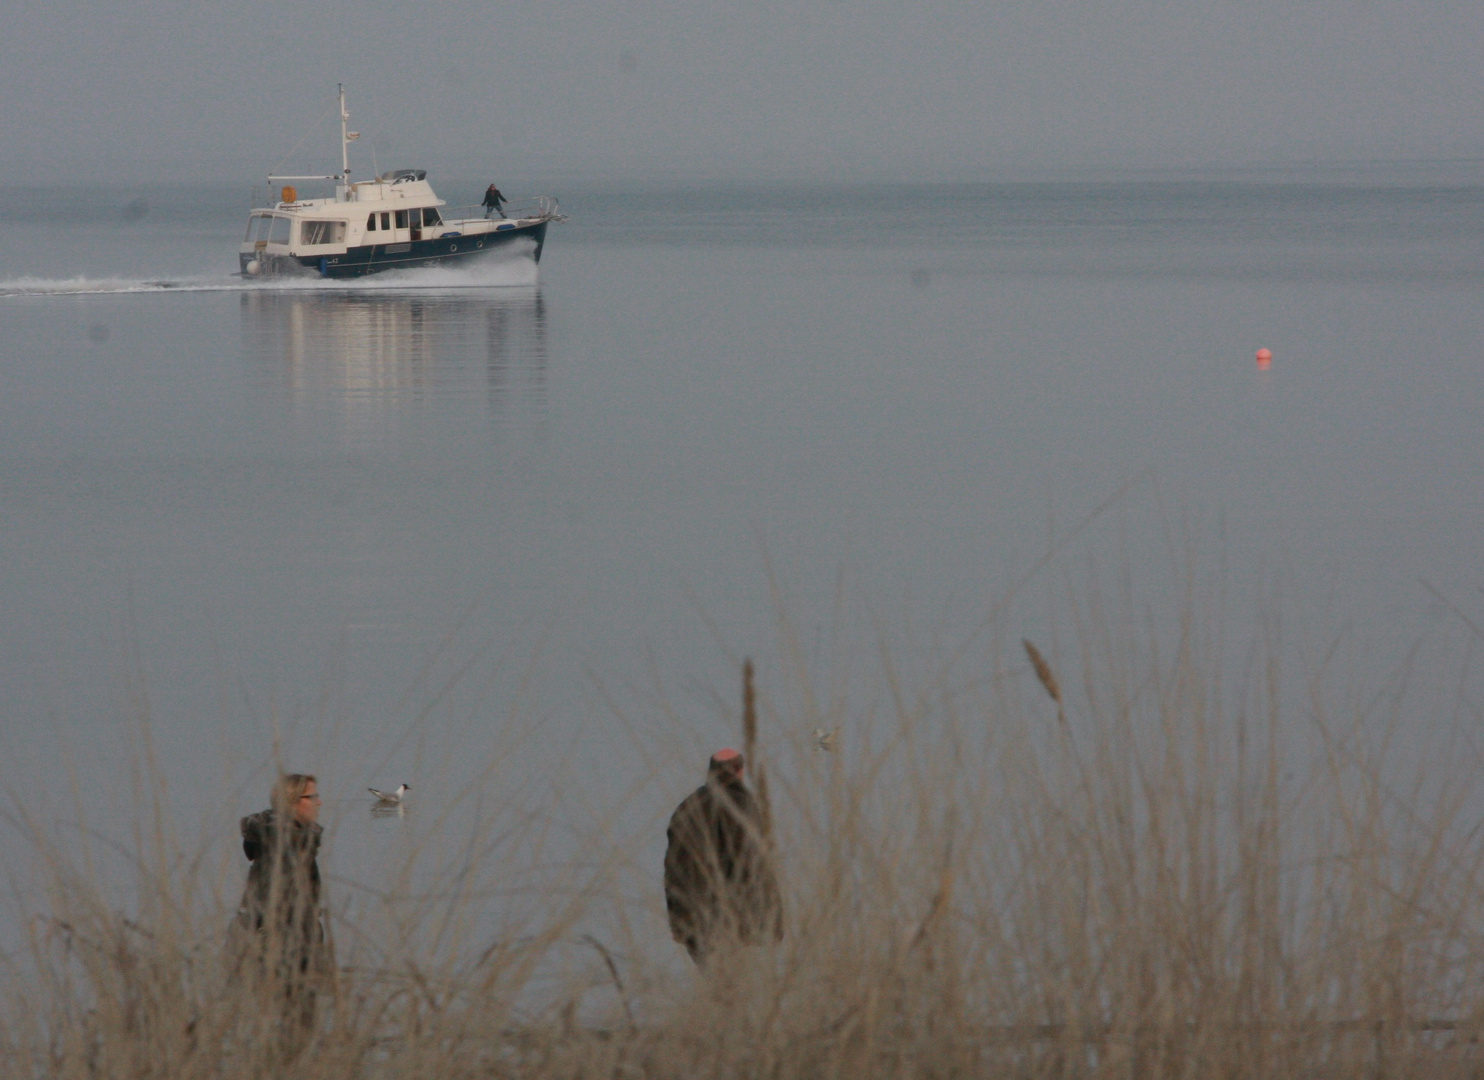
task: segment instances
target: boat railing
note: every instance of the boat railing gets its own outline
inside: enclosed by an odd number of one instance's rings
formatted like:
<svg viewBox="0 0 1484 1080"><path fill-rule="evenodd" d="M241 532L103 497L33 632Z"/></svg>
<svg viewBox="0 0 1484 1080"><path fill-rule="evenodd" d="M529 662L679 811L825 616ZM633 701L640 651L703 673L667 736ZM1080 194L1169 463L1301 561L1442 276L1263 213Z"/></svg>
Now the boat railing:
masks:
<svg viewBox="0 0 1484 1080"><path fill-rule="evenodd" d="M538 196L531 199L506 205L501 220L522 221L544 221L559 222L567 220L558 210L558 201L555 197ZM445 221L485 218L486 208L482 205L468 206L446 206L440 211Z"/></svg>

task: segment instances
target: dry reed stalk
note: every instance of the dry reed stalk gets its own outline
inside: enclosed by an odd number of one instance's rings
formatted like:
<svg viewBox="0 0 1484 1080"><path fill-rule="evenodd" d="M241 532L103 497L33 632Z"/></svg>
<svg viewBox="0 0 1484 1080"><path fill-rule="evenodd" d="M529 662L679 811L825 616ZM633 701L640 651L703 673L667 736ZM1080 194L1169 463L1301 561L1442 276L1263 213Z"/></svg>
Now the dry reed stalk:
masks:
<svg viewBox="0 0 1484 1080"><path fill-rule="evenodd" d="M743 665L742 710L744 754L750 765L755 748L757 736L757 722L753 664L750 659L745 659Z"/></svg>

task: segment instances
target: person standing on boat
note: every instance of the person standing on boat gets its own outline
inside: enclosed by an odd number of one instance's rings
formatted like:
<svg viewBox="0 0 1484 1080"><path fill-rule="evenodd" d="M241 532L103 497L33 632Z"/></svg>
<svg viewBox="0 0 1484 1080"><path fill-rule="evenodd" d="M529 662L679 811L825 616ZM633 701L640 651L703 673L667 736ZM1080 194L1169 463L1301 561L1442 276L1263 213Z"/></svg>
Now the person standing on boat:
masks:
<svg viewBox="0 0 1484 1080"><path fill-rule="evenodd" d="M664 863L664 889L672 937L686 948L694 962L702 966L710 953L732 946L782 940L783 932L781 899L757 800L743 784L743 755L733 749L723 749L711 757L705 783L682 802L672 816L667 832L668 845Z"/></svg>
<svg viewBox="0 0 1484 1080"><path fill-rule="evenodd" d="M485 218L496 216L504 217L503 205L504 197L495 184L491 183L485 193L482 205L486 208Z"/></svg>

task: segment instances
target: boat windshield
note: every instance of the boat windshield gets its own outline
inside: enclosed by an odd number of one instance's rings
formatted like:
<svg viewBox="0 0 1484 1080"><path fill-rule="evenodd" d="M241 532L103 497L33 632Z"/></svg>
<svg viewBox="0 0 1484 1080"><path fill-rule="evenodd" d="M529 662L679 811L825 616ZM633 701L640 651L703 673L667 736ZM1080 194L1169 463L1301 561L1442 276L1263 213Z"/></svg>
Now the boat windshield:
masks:
<svg viewBox="0 0 1484 1080"><path fill-rule="evenodd" d="M288 244L292 222L291 218L267 214L253 214L249 220L246 241L254 243L263 242L282 244Z"/></svg>

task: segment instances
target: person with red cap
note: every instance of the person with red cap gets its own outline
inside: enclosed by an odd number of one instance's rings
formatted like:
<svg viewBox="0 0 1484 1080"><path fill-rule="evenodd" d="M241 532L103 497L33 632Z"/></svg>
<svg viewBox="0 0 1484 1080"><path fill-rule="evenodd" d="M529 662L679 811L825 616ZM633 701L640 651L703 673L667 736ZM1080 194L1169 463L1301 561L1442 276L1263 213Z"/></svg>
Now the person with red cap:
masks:
<svg viewBox="0 0 1484 1080"><path fill-rule="evenodd" d="M734 749L723 749L710 758L706 782L679 805L668 824L663 886L673 939L684 945L693 960L700 966L718 947L728 943L753 944L781 940L783 933L781 898L757 801L743 783L744 756Z"/></svg>

